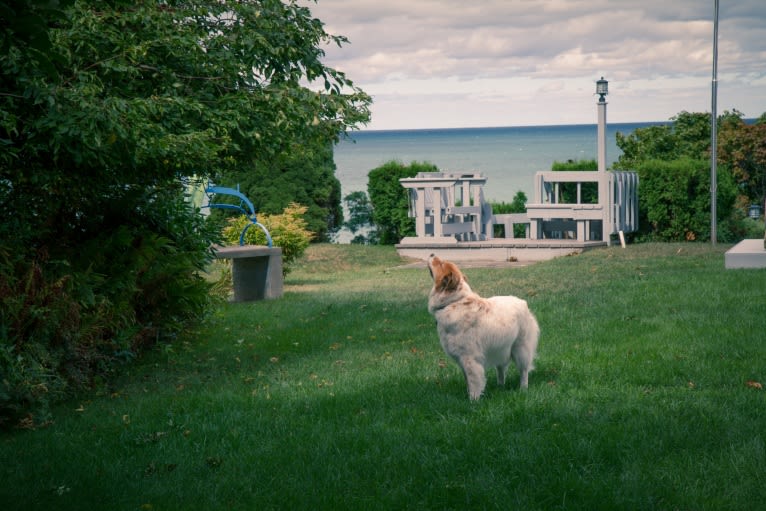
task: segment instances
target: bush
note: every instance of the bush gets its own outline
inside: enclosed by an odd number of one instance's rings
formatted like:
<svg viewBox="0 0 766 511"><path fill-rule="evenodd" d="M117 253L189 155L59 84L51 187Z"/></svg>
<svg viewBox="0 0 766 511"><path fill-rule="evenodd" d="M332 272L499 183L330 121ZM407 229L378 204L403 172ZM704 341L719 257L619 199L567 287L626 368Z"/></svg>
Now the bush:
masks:
<svg viewBox="0 0 766 511"><path fill-rule="evenodd" d="M210 303L209 286L199 273L209 262L209 240L217 239L206 231L200 216L186 205L178 188L145 190L135 200L141 205L132 210L115 209L100 231L84 231L76 252L61 251L54 257L46 245L31 256L16 255L8 250L0 253L0 340L0 425L31 415L36 423L44 419L50 404L109 376L117 364L136 357L159 340L173 337L190 321L201 316Z"/></svg>
<svg viewBox="0 0 766 511"><path fill-rule="evenodd" d="M415 220L408 215L409 205L409 192L400 184L399 179L413 177L420 172L438 172L438 168L433 164L425 162L412 162L408 167L397 161L390 161L368 173L368 194L373 207L373 221L378 232L380 244L395 244L405 237L415 235Z"/></svg>
<svg viewBox="0 0 766 511"><path fill-rule="evenodd" d="M527 195L522 191L518 191L514 197L511 203L499 202L492 202L491 205L493 214L525 213L526 209ZM514 225L514 238L522 238L526 237L526 227L523 225ZM493 235L496 237L500 237L501 231L504 227L500 225L495 225Z"/></svg>
<svg viewBox="0 0 766 511"><path fill-rule="evenodd" d="M313 233L307 230L307 222L303 219L308 207L293 203L284 209L282 214L270 215L258 215L257 220L269 231L274 246L282 248L283 274L289 273L295 261L302 256L312 239ZM251 222L246 215L230 218L222 233L225 243L229 245L238 245L242 230ZM255 245L267 245L265 233L257 226L251 226L245 236L245 243Z"/></svg>
<svg viewBox="0 0 766 511"><path fill-rule="evenodd" d="M651 160L640 162L636 168L640 178L639 222L642 227L642 232L654 239L665 241L706 241L710 239L710 162L685 158L671 161ZM724 170L718 170L718 189L717 210L719 223L727 220L730 216L736 192L730 173Z"/></svg>
<svg viewBox="0 0 766 511"><path fill-rule="evenodd" d="M561 162L555 161L552 166L553 171L598 171L598 162L595 160L569 160L566 162ZM581 183L580 203L585 204L598 204L598 183L594 182ZM577 183L568 182L559 184L560 202L571 204L577 203Z"/></svg>
<svg viewBox="0 0 766 511"><path fill-rule="evenodd" d="M561 162L555 161L552 165L552 171L598 171L598 164L596 160L590 159L592 160L569 160L566 162Z"/></svg>

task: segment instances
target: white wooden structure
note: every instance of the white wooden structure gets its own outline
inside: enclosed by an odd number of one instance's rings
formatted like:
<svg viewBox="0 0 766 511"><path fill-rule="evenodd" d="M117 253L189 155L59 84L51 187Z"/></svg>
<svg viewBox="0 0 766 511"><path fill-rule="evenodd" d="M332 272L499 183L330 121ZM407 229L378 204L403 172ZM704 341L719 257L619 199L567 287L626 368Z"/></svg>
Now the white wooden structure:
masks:
<svg viewBox="0 0 766 511"><path fill-rule="evenodd" d="M530 221L530 239L556 238L583 241L604 241L609 245L611 235L621 232L627 233L636 231L638 227L638 176L636 172L564 171L536 172L535 179L534 196L527 204L527 215ZM568 187L569 196L575 202L563 202L563 187ZM589 187L590 201L584 201L584 192Z"/></svg>
<svg viewBox="0 0 766 511"><path fill-rule="evenodd" d="M492 215L491 206L484 201L482 187L486 182L486 178L476 173L461 173L421 172L414 177L400 179L401 185L410 191L409 215L415 218L416 226L416 238L404 238L401 243L418 243L428 242L455 243L459 241L477 241L486 239L488 233L492 232L491 219Z"/></svg>
<svg viewBox="0 0 766 511"><path fill-rule="evenodd" d="M493 214L490 204L484 200L483 187L488 180L480 173L420 173L412 178L400 179L401 185L409 191L409 215L415 219L416 236L403 238L397 246L399 253L406 257L427 258L431 251L437 251L455 260L497 259L502 260L543 260L609 244L612 234L634 232L638 227L638 175L633 172L616 172L553 171L536 173L534 195L527 205L527 214ZM514 238L514 225L525 225L525 237ZM504 225L503 238L495 238L493 232L495 225Z"/></svg>

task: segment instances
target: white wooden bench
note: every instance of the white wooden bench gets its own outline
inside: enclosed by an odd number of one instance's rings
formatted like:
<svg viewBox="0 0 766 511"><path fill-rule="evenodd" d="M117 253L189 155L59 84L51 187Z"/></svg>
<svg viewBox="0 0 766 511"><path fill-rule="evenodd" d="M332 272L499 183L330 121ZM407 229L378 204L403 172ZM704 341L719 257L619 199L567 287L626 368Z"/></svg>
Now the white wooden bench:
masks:
<svg viewBox="0 0 766 511"><path fill-rule="evenodd" d="M505 214L496 214L492 215L492 225L503 225L504 229L504 238L509 239L515 238L514 231L515 225L525 225L525 234L524 238L530 238L530 221L528 215L525 213L507 213Z"/></svg>
<svg viewBox="0 0 766 511"><path fill-rule="evenodd" d="M534 197L526 206L528 216L530 220L530 239L540 239L554 237L570 237L579 241L601 240L610 243L610 236L620 231L633 232L638 229L638 175L634 172L566 171L536 172ZM597 193L597 203L583 203L583 186L587 183L594 183ZM560 202L561 192L560 188L566 184L574 185L576 193L575 202L564 203Z"/></svg>
<svg viewBox="0 0 766 511"><path fill-rule="evenodd" d="M410 196L409 216L416 219L416 238L405 238L402 242L422 242L426 237L433 241L450 242L479 240L484 238L486 205L483 200L481 187L487 179L478 173L456 173L422 172L411 178L403 178L399 180L403 187L409 190Z"/></svg>
<svg viewBox="0 0 766 511"><path fill-rule="evenodd" d="M215 258L232 260L232 275L234 294L233 302L244 302L282 297L283 289L282 248L256 245L242 245L240 246L214 246Z"/></svg>

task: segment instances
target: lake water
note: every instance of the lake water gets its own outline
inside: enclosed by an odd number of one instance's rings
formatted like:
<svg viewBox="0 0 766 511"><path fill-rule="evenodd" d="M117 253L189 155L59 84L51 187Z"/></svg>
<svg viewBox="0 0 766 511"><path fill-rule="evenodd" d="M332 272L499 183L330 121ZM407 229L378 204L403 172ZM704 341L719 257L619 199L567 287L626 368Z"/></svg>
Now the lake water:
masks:
<svg viewBox="0 0 766 511"><path fill-rule="evenodd" d="M352 134L350 139L341 141L335 148L336 175L341 183L343 197L354 191L367 191L367 173L392 159L407 164L417 160L435 164L442 172L480 172L488 179L484 189L485 198L495 202L511 202L517 191L524 191L528 197L532 197L534 173L538 171L549 170L555 161L597 159L597 125L580 125L413 130L360 131ZM616 133L630 134L637 128L666 123L623 123L607 125L607 167L616 161L621 153L616 144Z"/></svg>

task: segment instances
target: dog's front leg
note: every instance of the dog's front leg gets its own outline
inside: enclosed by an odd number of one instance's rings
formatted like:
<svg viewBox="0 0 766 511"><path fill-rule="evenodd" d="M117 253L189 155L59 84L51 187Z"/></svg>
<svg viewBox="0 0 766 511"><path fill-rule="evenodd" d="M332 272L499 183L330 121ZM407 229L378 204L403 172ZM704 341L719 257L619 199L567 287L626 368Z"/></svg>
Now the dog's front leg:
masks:
<svg viewBox="0 0 766 511"><path fill-rule="evenodd" d="M486 384L486 380L485 371L483 365L471 358L464 357L459 361L463 370L468 389L469 396L471 400L478 400L482 394Z"/></svg>

